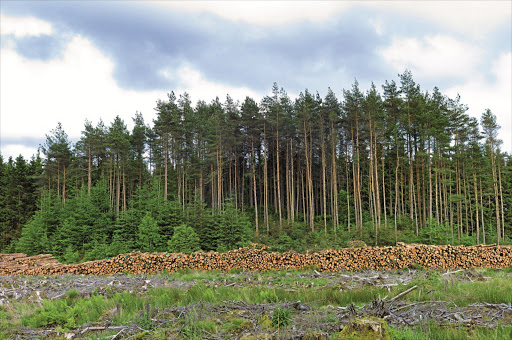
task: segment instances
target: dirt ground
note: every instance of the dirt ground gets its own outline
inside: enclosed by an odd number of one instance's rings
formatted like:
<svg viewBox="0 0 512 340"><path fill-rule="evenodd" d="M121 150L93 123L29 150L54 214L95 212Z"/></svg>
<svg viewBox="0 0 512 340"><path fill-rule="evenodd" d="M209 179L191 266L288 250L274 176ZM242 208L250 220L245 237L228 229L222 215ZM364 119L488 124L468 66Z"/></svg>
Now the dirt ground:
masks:
<svg viewBox="0 0 512 340"><path fill-rule="evenodd" d="M330 334L341 331L352 319L373 317L385 320L390 327L413 327L429 320L443 325L454 324L476 327L495 327L499 323L503 325L512 324L512 306L505 304L493 304L482 302L460 307L450 300L412 302L380 295L366 305L353 305L339 306L325 305L318 307L295 301L280 303L251 304L238 301L226 301L222 305L202 302L187 306L172 306L156 311L152 318L153 325L166 325L165 332L161 336L165 338L179 337L180 329L167 326L194 318L200 321L204 316L213 317L220 323L234 317L243 321L243 326L229 334L228 338L243 339L269 339L278 337L282 339L328 339ZM390 290L400 285L407 285L421 277L428 275L427 271L406 270L396 271L376 271L321 273L314 271L287 274L286 280L253 272L219 273L207 278L201 277L183 280L176 276L156 275L120 275L100 277L94 276L61 276L39 277L16 276L12 277L0 276L0 306L19 301L38 304L45 299L50 300L65 298L67 290L75 289L80 297L87 298L94 294L110 294L118 292L127 292L141 294L152 288L174 288L186 290L200 283L206 287L247 287L278 288L293 290L305 288L322 289L314 286L315 280L322 279L324 288L335 287L341 291L367 287L381 287ZM12 337L16 339L56 338L89 338L110 332L108 338L112 339L133 337L144 330L138 325L134 324L112 326L107 322L103 324L85 325L66 332L57 332L55 328L35 329L19 328ZM278 306L293 309L291 326L279 332L269 326L271 314ZM441 274L446 276L448 284L454 280L461 281L485 280L489 279L471 270L460 270ZM203 338L219 339L224 338L214 334L203 334ZM189 314L193 309L194 315Z"/></svg>

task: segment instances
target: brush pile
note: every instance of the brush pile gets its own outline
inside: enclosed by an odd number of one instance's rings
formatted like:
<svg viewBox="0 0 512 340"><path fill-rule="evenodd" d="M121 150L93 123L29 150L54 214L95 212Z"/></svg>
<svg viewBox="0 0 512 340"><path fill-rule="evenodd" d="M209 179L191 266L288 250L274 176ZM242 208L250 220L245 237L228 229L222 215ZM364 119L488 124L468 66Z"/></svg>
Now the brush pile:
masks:
<svg viewBox="0 0 512 340"><path fill-rule="evenodd" d="M45 254L29 257L22 254L0 254L0 275L59 275L64 274L109 275L120 273L145 274L152 274L164 271L173 272L184 269L211 270L227 271L234 269L249 271L258 271L312 268L328 272L346 270L354 271L366 269L385 270L419 267L442 270L451 269L465 269L478 267L491 268L502 268L512 266L512 247L492 245L464 246L436 246L416 244L400 244L395 247L364 247L301 253L291 252L279 253L267 252L265 246L255 244L250 247L232 250L225 253L209 252L196 252L191 254L175 253L146 253L134 252L100 260L68 265L62 264L52 255Z"/></svg>

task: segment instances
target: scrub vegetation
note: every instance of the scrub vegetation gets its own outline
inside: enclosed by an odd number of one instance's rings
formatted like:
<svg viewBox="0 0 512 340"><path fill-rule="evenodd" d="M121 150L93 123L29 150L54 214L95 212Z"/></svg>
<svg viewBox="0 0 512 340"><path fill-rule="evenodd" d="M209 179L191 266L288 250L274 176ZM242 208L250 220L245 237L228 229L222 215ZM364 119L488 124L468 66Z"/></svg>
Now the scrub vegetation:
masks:
<svg viewBox="0 0 512 340"><path fill-rule="evenodd" d="M0 308L0 338L30 337L63 338L66 334L82 338L126 338L231 339L299 338L306 339L340 339L353 332L351 326L371 322L381 325L386 338L395 339L507 339L512 335L512 297L508 292L512 291L512 268L501 270L459 270L448 272L413 270L379 272L371 271L355 272L321 273L314 271L286 271L258 273L235 271L227 273L219 272L187 271L149 276L122 275L107 277L80 276L32 277L1 277L2 304Z"/></svg>

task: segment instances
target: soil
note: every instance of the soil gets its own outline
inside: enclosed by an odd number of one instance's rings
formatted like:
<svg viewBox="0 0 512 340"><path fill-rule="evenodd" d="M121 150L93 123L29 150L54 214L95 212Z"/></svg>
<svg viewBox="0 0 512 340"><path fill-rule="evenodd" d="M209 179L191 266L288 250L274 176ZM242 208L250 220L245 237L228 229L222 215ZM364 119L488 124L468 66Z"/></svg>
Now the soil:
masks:
<svg viewBox="0 0 512 340"><path fill-rule="evenodd" d="M202 338L267 339L275 338L286 339L329 339L331 334L342 331L352 320L371 317L385 320L390 327L417 326L429 320L441 325L456 325L494 327L499 323L503 325L512 325L512 306L504 304L491 304L483 302L459 308L453 301L427 301L414 303L385 297L376 297L372 302L364 306L353 305L312 307L299 301L280 303L252 304L234 301L226 301L221 305L200 303L183 307L175 306L154 311L151 317L153 328L164 327L165 331L160 336L166 338L183 337L183 324L201 320L206 316L221 324L229 323L234 319L242 320L239 325L221 337L217 334L203 334ZM117 292L128 292L140 294L151 288L170 288L187 289L200 283L207 287L256 287L295 290L301 288L314 288L314 279L323 279L323 287L336 287L342 290L377 286L389 289L401 284L406 285L419 278L429 275L428 271L403 270L399 271L375 271L320 273L316 271L286 274L286 280L253 272L227 273L215 273L212 279L199 278L185 281L178 278L164 275L120 275L100 277L67 275L42 277L30 276L0 276L0 306L16 301L39 303L44 299L53 300L65 298L67 290L75 289L79 297L88 297L94 294L111 294ZM145 331L137 323L113 326L107 320L101 324L86 325L64 332L58 332L56 328L38 329L20 328L12 335L12 339L61 338L90 338L109 331L109 339L131 338ZM293 310L290 326L278 331L270 324L273 311L279 307ZM488 279L470 270L459 270L457 275L449 275L451 280L468 281ZM146 333L145 338L152 338L151 333Z"/></svg>

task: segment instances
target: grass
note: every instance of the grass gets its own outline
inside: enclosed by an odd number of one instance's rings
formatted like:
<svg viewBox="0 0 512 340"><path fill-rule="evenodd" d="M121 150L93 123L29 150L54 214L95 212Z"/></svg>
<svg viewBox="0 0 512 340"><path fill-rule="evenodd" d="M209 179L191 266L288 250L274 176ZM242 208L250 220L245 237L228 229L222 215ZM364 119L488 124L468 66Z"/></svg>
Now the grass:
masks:
<svg viewBox="0 0 512 340"><path fill-rule="evenodd" d="M512 278L503 276L507 271L500 272L488 271L478 273L481 278L490 276L491 280L479 281L476 277L471 280L463 281L457 280L456 276L452 277L448 276L444 277L437 272L430 272L426 278L415 281L408 285L403 287L403 290L417 284L418 289L405 297L405 300L417 302L434 300L443 301L453 301L457 306L461 307L480 302L484 302L496 304L503 303L508 304L512 304Z"/></svg>
<svg viewBox="0 0 512 340"><path fill-rule="evenodd" d="M468 329L468 328L456 326L446 327L441 326L432 322L413 328L408 327L400 329L392 328L388 328L392 339L401 340L464 340L468 339L483 340L499 340L512 339L512 325L505 326L499 325L495 329L479 328Z"/></svg>
<svg viewBox="0 0 512 340"><path fill-rule="evenodd" d="M512 281L508 275L511 271L482 270L472 273L473 282L467 279L468 271L444 276L435 271L420 271L416 280L406 285L398 285L389 291L385 288L369 286L353 289L341 289L335 286L327 286L328 281L325 277L315 278L303 272L268 272L250 275L256 282L256 286L219 286L207 285L203 280L222 282L245 281L247 273L229 273L194 271L169 274L160 274L174 280L195 281L195 285L185 289L173 288L152 288L142 293L117 292L104 295L95 294L88 298L80 297L78 291L70 290L60 300L45 300L40 304L28 301L15 301L0 307L0 338L12 337L12 331L22 326L31 328L56 327L66 330L93 323L103 323L107 320L114 325L136 324L143 330L151 331L156 338L180 337L190 339L201 339L207 334L215 334L221 337L238 334L255 326L238 313L226 313L222 316L209 314L200 306L209 305L222 307L228 303L269 304L276 306L274 310L287 311L286 323L274 322L272 313L260 315L267 328L281 328L293 322L294 310L288 310L289 303L299 301L315 311L323 310L327 306L365 305L378 297L393 297L416 284L419 288L402 298L407 301L414 302L435 300L452 301L460 307L480 302L512 304ZM390 329L392 339L512 339L512 326L504 325L491 330L483 328L466 329L457 326L445 327L431 323L426 323L413 328ZM297 286L293 284L301 279L307 282L309 276L309 282L319 282L312 286ZM336 323L335 315L328 315L325 321ZM169 323L155 324L155 319L167 319ZM487 281L478 281L479 276L492 277Z"/></svg>

